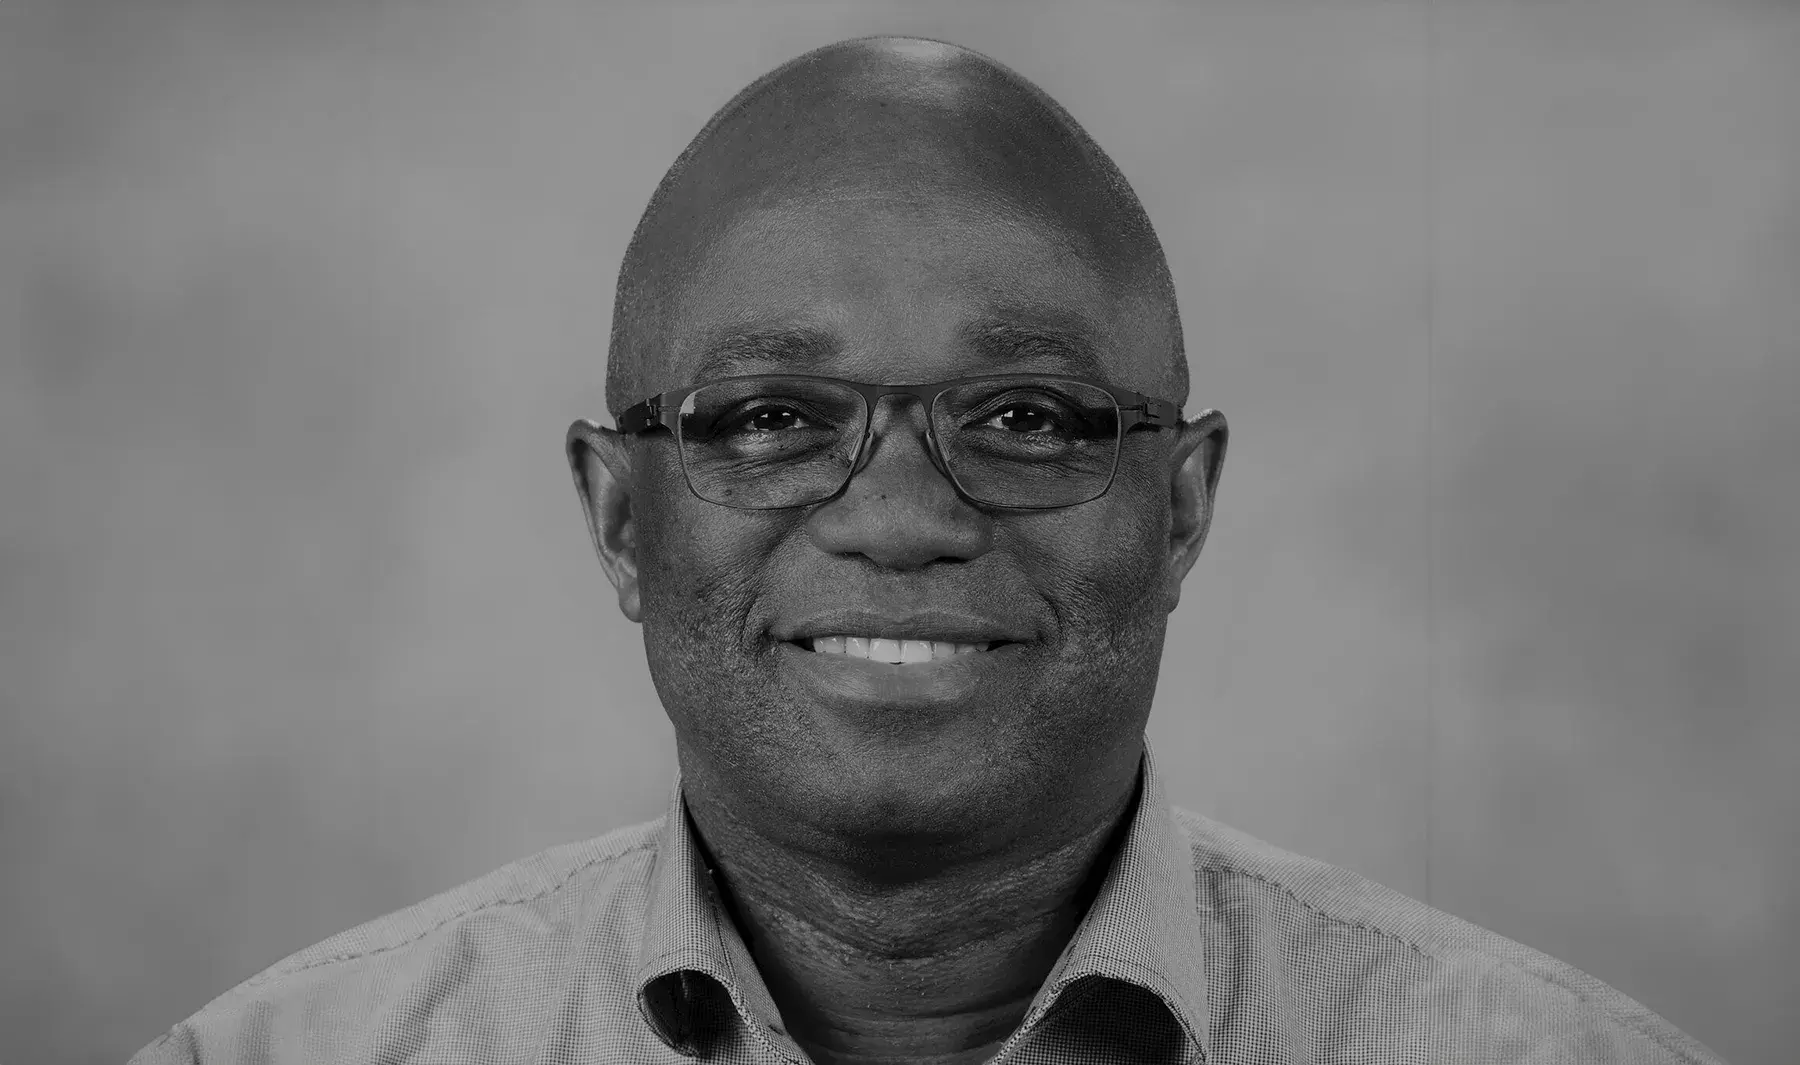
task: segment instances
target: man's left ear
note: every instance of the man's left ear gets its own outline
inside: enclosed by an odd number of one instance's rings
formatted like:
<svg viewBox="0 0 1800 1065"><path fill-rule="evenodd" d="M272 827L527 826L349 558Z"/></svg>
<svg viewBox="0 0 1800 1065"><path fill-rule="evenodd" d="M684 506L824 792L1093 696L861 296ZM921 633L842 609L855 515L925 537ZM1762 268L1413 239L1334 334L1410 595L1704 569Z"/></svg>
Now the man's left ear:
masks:
<svg viewBox="0 0 1800 1065"><path fill-rule="evenodd" d="M1181 424L1175 448L1171 456L1173 468L1171 484L1171 522L1168 549L1168 599L1171 612L1179 601L1180 585L1198 557L1209 530L1229 433L1225 416L1217 410L1208 410Z"/></svg>

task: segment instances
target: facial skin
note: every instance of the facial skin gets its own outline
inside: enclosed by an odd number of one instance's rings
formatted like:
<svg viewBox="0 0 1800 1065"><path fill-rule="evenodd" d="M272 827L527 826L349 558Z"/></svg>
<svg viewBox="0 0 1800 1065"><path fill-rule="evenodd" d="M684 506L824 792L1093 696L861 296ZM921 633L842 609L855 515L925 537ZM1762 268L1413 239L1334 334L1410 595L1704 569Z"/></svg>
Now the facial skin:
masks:
<svg viewBox="0 0 1800 1065"><path fill-rule="evenodd" d="M1205 539L1226 438L1224 418L1210 411L1175 430L1128 433L1111 490L1087 504L1036 513L984 507L962 499L925 453L923 411L891 398L878 406L871 450L842 494L808 507L752 513L704 502L690 493L668 433L628 438L587 421L572 429L571 462L600 558L626 616L642 623L650 671L675 729L686 798L731 910L791 1033L816 1061L982 1061L1011 1033L1082 917L1132 796L1169 613ZM624 269L609 404L616 411L652 393L726 375L796 371L887 384L1030 370L1091 376L1161 399L1186 399L1179 330L1154 237L1134 233L1108 167L1088 157L1085 136L1031 85L976 54L923 41L849 41L787 65L732 102L696 141L653 202ZM948 669L835 661L787 640L846 608L875 616L856 625L951 626L932 611L1011 643Z"/></svg>

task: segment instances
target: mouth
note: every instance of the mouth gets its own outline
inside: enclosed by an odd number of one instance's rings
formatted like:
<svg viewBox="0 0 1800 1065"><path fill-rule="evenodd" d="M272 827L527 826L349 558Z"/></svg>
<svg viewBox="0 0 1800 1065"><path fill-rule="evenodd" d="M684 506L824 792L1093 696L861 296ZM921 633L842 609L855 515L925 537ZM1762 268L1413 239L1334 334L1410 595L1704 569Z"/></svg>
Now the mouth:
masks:
<svg viewBox="0 0 1800 1065"><path fill-rule="evenodd" d="M788 642L804 650L820 655L839 656L895 665L919 665L969 655L989 654L1014 641L998 640L969 643L948 640L854 635L845 634L798 638Z"/></svg>

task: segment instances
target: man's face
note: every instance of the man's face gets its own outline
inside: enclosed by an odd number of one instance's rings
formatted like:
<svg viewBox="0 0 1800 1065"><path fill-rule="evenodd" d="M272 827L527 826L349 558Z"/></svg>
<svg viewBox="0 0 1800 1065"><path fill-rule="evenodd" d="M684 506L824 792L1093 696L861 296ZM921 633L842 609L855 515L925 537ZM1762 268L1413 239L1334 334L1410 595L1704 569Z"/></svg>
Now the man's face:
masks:
<svg viewBox="0 0 1800 1065"><path fill-rule="evenodd" d="M844 492L827 502L794 509L746 512L703 501L688 491L673 438L660 433L632 444L632 511L645 642L652 675L678 735L685 777L739 809L759 806L798 840L960 838L981 824L1008 838L1099 782L1097 769L1135 758L1154 688L1166 621L1183 568L1170 555L1173 432L1127 433L1111 490L1087 504L1039 512L987 508L962 500L927 456L920 405L895 397L878 405L869 453ZM662 372L649 375L656 390L749 373L802 372L874 383L917 383L978 374L1035 371L1093 376L1153 396L1163 395L1170 341L1165 315L1112 288L1060 228L976 195L897 193L870 187L752 208L716 230L670 311ZM929 663L893 665L815 650L808 637L826 635L1005 641L992 649ZM1003 359L966 339L977 323L1083 336L1097 365L1081 365L1062 344L1026 344ZM811 330L827 342L801 356L754 345L720 348L721 338L786 330Z"/></svg>

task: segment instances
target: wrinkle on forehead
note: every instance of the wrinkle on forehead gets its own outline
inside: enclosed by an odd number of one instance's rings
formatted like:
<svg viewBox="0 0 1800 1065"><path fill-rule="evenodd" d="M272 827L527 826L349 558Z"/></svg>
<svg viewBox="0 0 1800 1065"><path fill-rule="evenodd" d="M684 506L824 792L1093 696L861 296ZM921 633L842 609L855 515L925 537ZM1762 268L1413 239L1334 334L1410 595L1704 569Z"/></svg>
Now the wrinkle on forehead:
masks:
<svg viewBox="0 0 1800 1065"><path fill-rule="evenodd" d="M716 114L682 154L659 186L632 240L619 280L607 401L615 410L637 386L640 368L633 363L666 334L668 313L709 249L744 217L801 201L846 201L877 195L891 205L946 197L999 214L1022 214L1052 227L1111 287L1150 282L1150 288L1169 289L1162 251L1136 198L1115 166L1067 113L1036 86L985 56L947 44L900 37L847 41L803 55L752 83Z"/></svg>

